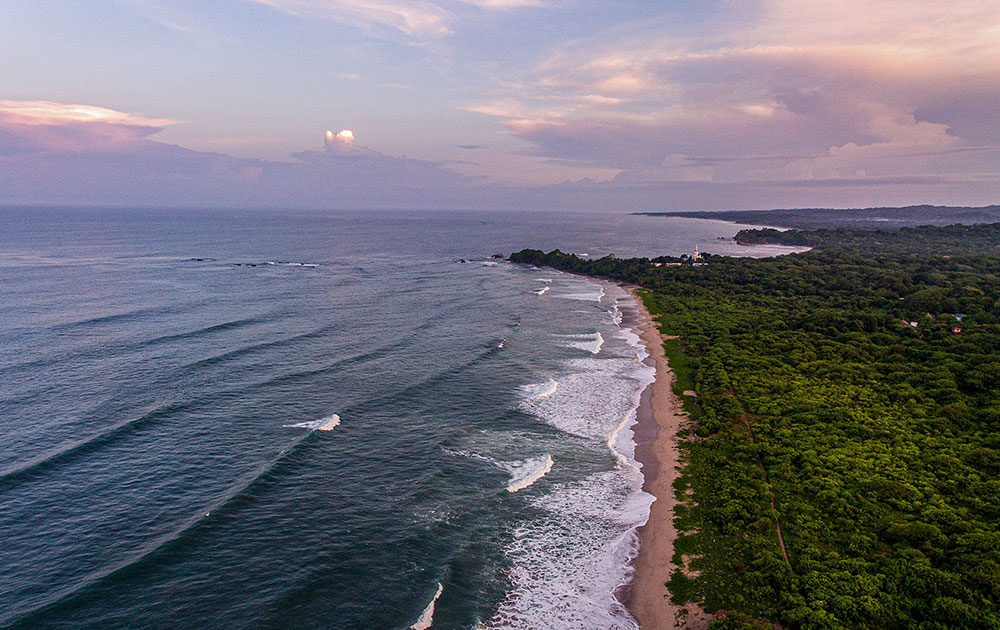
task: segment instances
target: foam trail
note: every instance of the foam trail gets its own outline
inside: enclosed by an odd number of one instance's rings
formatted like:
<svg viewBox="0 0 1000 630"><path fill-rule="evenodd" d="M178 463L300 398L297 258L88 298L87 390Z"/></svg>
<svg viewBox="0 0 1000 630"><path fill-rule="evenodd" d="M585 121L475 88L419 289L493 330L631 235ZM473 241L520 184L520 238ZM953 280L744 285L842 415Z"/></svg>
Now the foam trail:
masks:
<svg viewBox="0 0 1000 630"><path fill-rule="evenodd" d="M300 423L285 425L282 426L289 428L304 428L312 430L331 431L339 425L341 420L338 414L332 414L332 415L316 420Z"/></svg>
<svg viewBox="0 0 1000 630"><path fill-rule="evenodd" d="M443 586L439 583L438 583L436 592L415 623L410 626L410 630L426 630L431 627L433 620L433 615L436 601L438 600L443 591Z"/></svg>
<svg viewBox="0 0 1000 630"><path fill-rule="evenodd" d="M506 490L512 494L529 487L550 472L553 466L553 460L550 454L546 454L542 457L534 458L526 460L511 471L512 475Z"/></svg>
<svg viewBox="0 0 1000 630"><path fill-rule="evenodd" d="M546 286L534 292L536 295L540 296L550 290L550 286Z"/></svg>

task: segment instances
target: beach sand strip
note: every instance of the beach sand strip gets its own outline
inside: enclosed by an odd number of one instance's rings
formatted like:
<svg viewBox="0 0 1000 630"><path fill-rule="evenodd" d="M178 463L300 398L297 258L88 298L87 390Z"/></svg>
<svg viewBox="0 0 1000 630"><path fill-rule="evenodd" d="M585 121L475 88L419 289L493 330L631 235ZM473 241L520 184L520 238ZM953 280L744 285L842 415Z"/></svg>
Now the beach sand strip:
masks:
<svg viewBox="0 0 1000 630"><path fill-rule="evenodd" d="M675 606L669 601L666 583L675 567L673 562L674 542L677 536L674 520L675 499L673 484L678 474L679 458L678 433L687 420L681 401L674 393L672 387L674 376L669 367L663 346L665 338L655 324L634 287L625 287L636 303L636 321L622 320L630 324L646 345L649 356L645 361L656 369L655 380L642 394L635 427L636 458L643 466L642 471L645 479L643 489L655 497L647 523L638 530L641 542L638 555L634 562L636 576L628 591L625 602L644 630L673 630L677 628L695 630L706 628L714 619L695 605Z"/></svg>

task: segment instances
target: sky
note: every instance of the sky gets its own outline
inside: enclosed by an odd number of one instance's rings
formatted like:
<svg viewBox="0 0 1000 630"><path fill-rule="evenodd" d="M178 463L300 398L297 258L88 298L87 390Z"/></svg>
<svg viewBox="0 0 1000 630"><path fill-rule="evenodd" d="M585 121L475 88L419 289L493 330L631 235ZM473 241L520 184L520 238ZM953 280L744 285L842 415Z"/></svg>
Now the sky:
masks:
<svg viewBox="0 0 1000 630"><path fill-rule="evenodd" d="M649 211L1000 203L1000 1L842 0L728 0L611 2L587 0L7 0L0 4L0 203L301 208L492 208Z"/></svg>

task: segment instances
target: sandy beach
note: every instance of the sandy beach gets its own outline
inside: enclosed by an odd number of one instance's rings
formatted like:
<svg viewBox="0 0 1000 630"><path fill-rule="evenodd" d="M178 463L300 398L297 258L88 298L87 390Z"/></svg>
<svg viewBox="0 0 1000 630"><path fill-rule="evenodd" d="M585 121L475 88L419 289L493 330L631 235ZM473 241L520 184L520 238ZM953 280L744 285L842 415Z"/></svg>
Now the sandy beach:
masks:
<svg viewBox="0 0 1000 630"><path fill-rule="evenodd" d="M674 523L674 507L676 503L673 487L679 461L678 432L686 420L680 399L672 391L673 376L663 349L664 339L633 287L625 287L636 303L636 321L628 321L644 341L650 356L646 360L656 368L655 382L643 391L635 427L636 459L643 464L644 490L655 497L647 524L638 530L642 545L635 560L636 576L625 603L635 616L643 630L671 630L675 628L701 629L708 626L713 619L694 605L675 606L670 603L665 584L674 568L672 560L674 542L677 535ZM680 614L684 607L689 612L685 615Z"/></svg>

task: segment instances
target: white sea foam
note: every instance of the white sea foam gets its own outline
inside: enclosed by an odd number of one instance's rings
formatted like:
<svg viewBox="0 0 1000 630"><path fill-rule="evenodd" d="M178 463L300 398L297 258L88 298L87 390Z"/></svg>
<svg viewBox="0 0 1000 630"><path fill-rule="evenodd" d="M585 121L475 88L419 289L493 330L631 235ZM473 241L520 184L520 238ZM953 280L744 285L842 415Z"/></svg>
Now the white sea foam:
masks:
<svg viewBox="0 0 1000 630"><path fill-rule="evenodd" d="M535 280L537 281L547 283L551 283L552 281L552 279L548 278L539 278Z"/></svg>
<svg viewBox="0 0 1000 630"><path fill-rule="evenodd" d="M549 397L557 391L559 384L555 379L550 378L544 383L539 383L522 386L521 390L525 396L527 401L535 401Z"/></svg>
<svg viewBox="0 0 1000 630"><path fill-rule="evenodd" d="M536 393L525 398L520 405L521 409L538 417L554 427L577 436L604 441L617 424L630 404L634 392L647 380L641 376L653 369L639 363L634 356L630 358L585 358L569 360L563 364L572 371L559 376L558 388L550 387L541 390L539 385L534 385Z"/></svg>
<svg viewBox="0 0 1000 630"><path fill-rule="evenodd" d="M520 462L516 462L514 467L510 470L511 477L506 488L508 492L515 493L532 485L551 471L554 463L552 456L546 453L544 456L533 458Z"/></svg>
<svg viewBox="0 0 1000 630"><path fill-rule="evenodd" d="M426 630L431 627L433 620L433 615L436 602L442 593L443 591L443 586L439 583L438 583L436 592L415 623L409 627L412 630Z"/></svg>
<svg viewBox="0 0 1000 630"><path fill-rule="evenodd" d="M536 295L540 296L549 291L550 287L549 286L545 286L540 289L536 290L535 293Z"/></svg>
<svg viewBox="0 0 1000 630"><path fill-rule="evenodd" d="M642 479L637 471L610 470L559 487L550 493L533 498L532 503L543 514L524 522L513 531L513 540L504 551L513 563L507 574L513 586L487 627L532 630L539 628L610 629L637 630L638 626L627 609L616 599L615 592L631 580L630 562L638 550L638 538L634 530L647 520L652 497L640 490Z"/></svg>
<svg viewBox="0 0 1000 630"><path fill-rule="evenodd" d="M332 415L316 420L294 424L282 425L289 428L303 428L312 430L331 431L335 428L340 425L341 420L338 414L332 414Z"/></svg>

